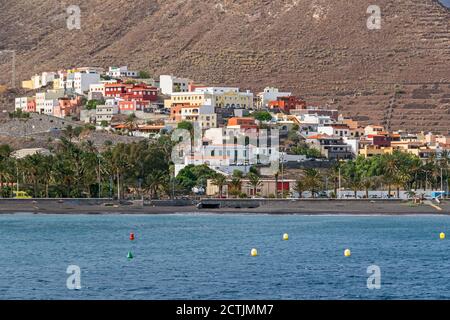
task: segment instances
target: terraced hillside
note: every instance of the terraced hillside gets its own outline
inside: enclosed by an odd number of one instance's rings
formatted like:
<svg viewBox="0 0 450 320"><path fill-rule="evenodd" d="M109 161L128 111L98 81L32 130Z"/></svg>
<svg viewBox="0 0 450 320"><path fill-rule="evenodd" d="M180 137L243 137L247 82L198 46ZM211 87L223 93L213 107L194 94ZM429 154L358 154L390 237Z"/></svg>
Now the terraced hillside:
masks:
<svg viewBox="0 0 450 320"><path fill-rule="evenodd" d="M314 102L314 104L324 104L336 109L341 110L343 114L361 122L361 124L380 124L391 130L407 130L413 132L418 132L426 130L450 134L450 82L432 84L428 83L414 84L392 85L391 88L357 92L343 92L338 95L329 96L317 95L308 95L306 100Z"/></svg>
<svg viewBox="0 0 450 320"><path fill-rule="evenodd" d="M39 1L17 0L13 1L0 1L0 50L17 50L17 80L26 78L35 72L77 65L91 65L102 66L126 64L133 68L150 70L152 74L171 73L212 84L235 85L257 91L268 85L275 85L307 97L323 97L327 101L340 96L342 112L359 114L374 121L389 121L389 125L424 130L450 127L446 117L439 118L440 112L449 106L445 103L446 85L450 80L450 10L439 4L437 0L378 0L382 15L381 30L370 30L366 27L368 6L374 3L370 0L204 0L200 2L193 0L76 0L81 9L81 30L67 30L65 9L74 1L46 0ZM443 93L433 93L424 103L430 107L408 106L408 98L417 82L428 87L438 84ZM11 80L11 61L0 55L0 84ZM404 88L406 97L395 97L396 87ZM437 120L426 118L437 112ZM343 104L347 100L353 104ZM390 102L394 98L395 106Z"/></svg>

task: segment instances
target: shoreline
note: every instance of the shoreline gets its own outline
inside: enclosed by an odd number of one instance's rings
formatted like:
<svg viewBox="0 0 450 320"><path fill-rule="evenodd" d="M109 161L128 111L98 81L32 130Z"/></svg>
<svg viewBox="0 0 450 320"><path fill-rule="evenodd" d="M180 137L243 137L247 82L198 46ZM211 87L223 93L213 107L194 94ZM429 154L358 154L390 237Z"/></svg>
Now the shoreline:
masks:
<svg viewBox="0 0 450 320"><path fill-rule="evenodd" d="M426 204L412 206L410 202L397 200L380 200L376 201L362 200L357 201L347 200L304 200L287 200L265 201L239 200L239 207L233 207L233 201L224 201L221 208L211 208L199 209L193 205L169 205L165 203L161 205L145 205L133 203L122 204L117 202L101 200L67 199L63 201L55 199L23 200L0 199L0 215L5 214L70 214L75 215L79 214L88 215L130 215L134 214L145 215L172 214L214 214L218 215L243 214L286 215L363 215L367 216L374 215L450 215L450 201L442 201L439 205L440 210Z"/></svg>

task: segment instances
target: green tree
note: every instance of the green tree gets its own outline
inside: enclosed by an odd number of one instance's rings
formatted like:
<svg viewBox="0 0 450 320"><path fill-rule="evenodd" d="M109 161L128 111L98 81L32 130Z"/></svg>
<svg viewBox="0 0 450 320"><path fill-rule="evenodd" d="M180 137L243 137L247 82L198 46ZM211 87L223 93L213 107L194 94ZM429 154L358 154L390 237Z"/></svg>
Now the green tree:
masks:
<svg viewBox="0 0 450 320"><path fill-rule="evenodd" d="M262 184L260 177L256 174L252 173L247 174L248 184L252 189L252 193L254 197L255 196L257 195L257 190Z"/></svg>
<svg viewBox="0 0 450 320"><path fill-rule="evenodd" d="M222 198L223 192L223 188L227 183L227 179L224 175L217 173L212 180L212 184L218 187L219 191L219 197Z"/></svg>
<svg viewBox="0 0 450 320"><path fill-rule="evenodd" d="M265 111L256 111L251 114L252 117L259 121L263 122L267 122L271 121L273 117L272 116L269 112Z"/></svg>
<svg viewBox="0 0 450 320"><path fill-rule="evenodd" d="M299 198L302 198L304 192L307 191L307 186L303 178L298 178L295 183L294 190L295 191L299 194Z"/></svg>
<svg viewBox="0 0 450 320"><path fill-rule="evenodd" d="M150 79L151 77L149 73L150 72L144 71L139 71L138 76L141 79Z"/></svg>
<svg viewBox="0 0 450 320"><path fill-rule="evenodd" d="M322 186L322 178L320 172L316 169L312 168L308 168L304 170L304 179L306 188L311 192L313 198L315 198L319 191Z"/></svg>

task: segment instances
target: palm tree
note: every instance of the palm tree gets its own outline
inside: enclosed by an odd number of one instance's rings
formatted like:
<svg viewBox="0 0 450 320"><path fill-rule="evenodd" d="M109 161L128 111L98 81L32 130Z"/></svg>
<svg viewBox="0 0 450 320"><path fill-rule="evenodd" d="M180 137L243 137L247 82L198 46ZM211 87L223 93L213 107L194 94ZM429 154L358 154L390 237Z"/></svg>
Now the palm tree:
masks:
<svg viewBox="0 0 450 320"><path fill-rule="evenodd" d="M229 183L229 193L234 196L237 197L240 195L242 188L242 182L241 178L237 177L233 177L231 181Z"/></svg>
<svg viewBox="0 0 450 320"><path fill-rule="evenodd" d="M158 192L164 185L167 181L166 181L168 176L165 172L158 170L157 170L146 176L145 183L152 199L159 198L159 196Z"/></svg>
<svg viewBox="0 0 450 320"><path fill-rule="evenodd" d="M357 194L360 189L361 189L362 185L361 179L360 179L358 175L355 174L345 178L347 183L348 188L350 188L354 193L354 197L357 198Z"/></svg>
<svg viewBox="0 0 450 320"><path fill-rule="evenodd" d="M227 184L227 180L225 176L221 174L217 173L219 174L214 175L216 176L212 179L212 184L218 187L219 191L219 197L222 198L223 191L223 187Z"/></svg>
<svg viewBox="0 0 450 320"><path fill-rule="evenodd" d="M369 196L369 190L374 186L375 182L373 178L371 177L364 177L360 182L360 186L364 188L365 192L365 196L368 200Z"/></svg>
<svg viewBox="0 0 450 320"><path fill-rule="evenodd" d="M311 192L313 198L315 198L318 192L322 185L322 178L319 171L313 168L309 168L304 170L305 184L306 188Z"/></svg>
<svg viewBox="0 0 450 320"><path fill-rule="evenodd" d="M329 182L330 181L331 181L333 185L333 189L335 197L337 197L339 185L339 169L341 165L341 163L338 163L335 165L326 172L326 174Z"/></svg>
<svg viewBox="0 0 450 320"><path fill-rule="evenodd" d="M388 192L389 198L391 195L392 186L395 182L395 177L397 174L398 170L398 166L397 161L394 154L391 155L385 155L383 159L384 171L383 173L384 181L388 186Z"/></svg>
<svg viewBox="0 0 450 320"><path fill-rule="evenodd" d="M133 135L134 130L137 128L137 118L135 114L134 113L130 115L126 118L125 125L126 126L130 134Z"/></svg>
<svg viewBox="0 0 450 320"><path fill-rule="evenodd" d="M304 179L300 178L298 179L297 179L295 183L294 190L295 191L299 194L299 198L302 198L303 193L307 190L307 187L305 183Z"/></svg>
<svg viewBox="0 0 450 320"><path fill-rule="evenodd" d="M53 156L49 155L51 156L43 156L41 160L41 163L39 169L39 175L41 180L45 187L44 186L45 192L45 197L49 199L49 186L52 178L53 170Z"/></svg>
<svg viewBox="0 0 450 320"><path fill-rule="evenodd" d="M253 192L252 191L253 196L256 196L257 192L257 190L262 184L260 177L256 174L254 173L250 173L247 175L248 181L249 179L248 184L251 187Z"/></svg>

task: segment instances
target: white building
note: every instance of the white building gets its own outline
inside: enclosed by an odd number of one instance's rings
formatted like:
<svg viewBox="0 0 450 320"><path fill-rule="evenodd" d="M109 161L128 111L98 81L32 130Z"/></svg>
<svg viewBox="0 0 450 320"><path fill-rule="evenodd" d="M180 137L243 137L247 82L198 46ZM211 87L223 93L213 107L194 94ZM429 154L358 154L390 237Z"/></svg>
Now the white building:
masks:
<svg viewBox="0 0 450 320"><path fill-rule="evenodd" d="M87 73L83 72L78 72L74 73L74 85L73 87L76 93L81 94L85 94L83 93L89 91L90 87L90 85L95 84L99 84L100 82L100 74L96 72L91 72Z"/></svg>
<svg viewBox="0 0 450 320"><path fill-rule="evenodd" d="M128 70L128 68L127 66L124 66L120 67L110 67L108 72L106 74L111 77L114 78L121 78L123 77L136 78L139 76L139 72L138 71L134 71Z"/></svg>
<svg viewBox="0 0 450 320"><path fill-rule="evenodd" d="M99 93L103 95L101 96L105 96L105 83L97 83L93 84L90 84L89 88L89 92L92 93Z"/></svg>
<svg viewBox="0 0 450 320"><path fill-rule="evenodd" d="M169 75L161 75L160 78L160 86L162 94L171 95L176 92L188 92L189 90L189 84L193 82L189 79L185 78L180 78Z"/></svg>
<svg viewBox="0 0 450 320"><path fill-rule="evenodd" d="M28 107L28 103L34 100L34 98L32 97L21 97L15 99L15 111L18 111L19 109L23 111L27 111Z"/></svg>
<svg viewBox="0 0 450 320"><path fill-rule="evenodd" d="M281 97L288 97L292 95L292 93L290 92L280 92L278 88L270 87L266 87L263 92L259 93L257 96L258 104L258 108L266 108L270 105L269 104L270 101L274 101Z"/></svg>
<svg viewBox="0 0 450 320"><path fill-rule="evenodd" d="M41 84L42 86L46 86L53 82L56 76L56 73L54 72L43 72L41 75Z"/></svg>
<svg viewBox="0 0 450 320"><path fill-rule="evenodd" d="M329 116L322 116L314 114L303 114L299 116L298 116L300 124L300 128L303 133L307 135L313 135L318 133L318 128L323 126L330 125L334 123L334 120Z"/></svg>
<svg viewBox="0 0 450 320"><path fill-rule="evenodd" d="M350 137L351 136L351 132L350 128L346 125L342 124L332 124L330 125L322 125L318 126L317 132L320 134L326 134L330 136Z"/></svg>
<svg viewBox="0 0 450 320"><path fill-rule="evenodd" d="M59 103L58 99L48 99L44 100L44 111L40 113L42 113L48 115L52 115L54 114L54 110L59 104Z"/></svg>
<svg viewBox="0 0 450 320"><path fill-rule="evenodd" d="M359 153L360 140L359 139L344 137L343 139L344 143L350 146L351 147L351 151L355 157L357 157Z"/></svg>
<svg viewBox="0 0 450 320"><path fill-rule="evenodd" d="M215 106L223 108L241 109L253 109L253 103L254 97L253 93L248 90L242 93L239 88L235 87L196 87L193 92L196 93L209 94L212 98Z"/></svg>
<svg viewBox="0 0 450 320"><path fill-rule="evenodd" d="M41 92L36 94L36 112L42 114L53 115L53 108L58 105L58 99L64 97L64 90L49 90L46 92ZM56 100L56 105L55 103Z"/></svg>
<svg viewBox="0 0 450 320"><path fill-rule="evenodd" d="M119 113L119 109L117 104L115 105L110 103L109 105L98 105L96 109L96 121L97 123L101 123L103 121L110 123L114 115L118 114Z"/></svg>

